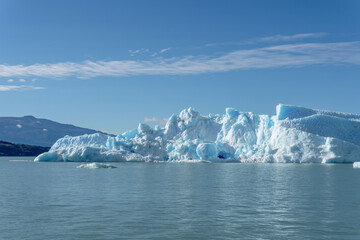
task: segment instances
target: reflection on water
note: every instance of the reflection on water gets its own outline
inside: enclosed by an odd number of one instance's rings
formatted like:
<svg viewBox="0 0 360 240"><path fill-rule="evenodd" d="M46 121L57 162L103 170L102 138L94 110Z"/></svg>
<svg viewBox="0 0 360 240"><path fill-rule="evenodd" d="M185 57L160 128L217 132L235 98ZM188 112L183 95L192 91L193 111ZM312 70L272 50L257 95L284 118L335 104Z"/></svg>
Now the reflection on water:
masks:
<svg viewBox="0 0 360 240"><path fill-rule="evenodd" d="M211 164L201 163L195 164L179 163L160 164L148 163L114 163L115 169L78 169L76 163L40 163L13 161L3 158L0 162L0 239L198 239L235 239L359 239L360 233L358 226L360 219L360 190L357 185L360 181L360 169L353 169L351 165L251 164Z"/></svg>

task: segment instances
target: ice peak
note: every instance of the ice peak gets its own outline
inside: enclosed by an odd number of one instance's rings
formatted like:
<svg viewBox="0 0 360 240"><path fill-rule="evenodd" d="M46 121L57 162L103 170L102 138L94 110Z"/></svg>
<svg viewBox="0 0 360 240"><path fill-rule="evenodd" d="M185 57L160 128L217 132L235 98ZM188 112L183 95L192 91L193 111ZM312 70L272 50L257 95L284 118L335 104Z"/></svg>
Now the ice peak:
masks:
<svg viewBox="0 0 360 240"><path fill-rule="evenodd" d="M148 125L143 123L139 123L138 127L137 129L139 133L148 133L152 131L151 127Z"/></svg>
<svg viewBox="0 0 360 240"><path fill-rule="evenodd" d="M316 114L316 111L312 109L296 106L282 104L278 104L276 107L276 115L278 120L283 120L287 119L289 120L306 117L309 116Z"/></svg>
<svg viewBox="0 0 360 240"><path fill-rule="evenodd" d="M187 108L189 109L185 109L181 111L179 115L180 119L185 121L190 119L193 118L198 118L196 117L200 116L199 112L195 111L192 107Z"/></svg>
<svg viewBox="0 0 360 240"><path fill-rule="evenodd" d="M227 109L226 107L226 116L229 118L236 118L239 114L239 113L236 109L228 107Z"/></svg>

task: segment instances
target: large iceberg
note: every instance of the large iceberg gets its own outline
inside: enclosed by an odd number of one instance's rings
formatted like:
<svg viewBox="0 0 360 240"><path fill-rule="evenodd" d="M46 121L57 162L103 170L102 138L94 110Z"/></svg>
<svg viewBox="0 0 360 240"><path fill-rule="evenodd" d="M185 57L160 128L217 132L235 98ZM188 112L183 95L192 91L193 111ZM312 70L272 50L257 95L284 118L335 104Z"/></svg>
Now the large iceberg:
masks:
<svg viewBox="0 0 360 240"><path fill-rule="evenodd" d="M153 129L147 124L139 124L138 128L126 132L115 137L99 133L74 137L66 136L58 140L49 151L38 156L35 160L40 162L53 161L96 162L142 161L162 162L183 161L244 162L301 163L352 163L360 160L360 115L317 110L280 104L276 108L276 115L272 116L255 114L250 112L240 112L232 108L227 108L225 115L215 115L203 116L191 108L185 109L178 115L172 115L164 128L157 127Z"/></svg>

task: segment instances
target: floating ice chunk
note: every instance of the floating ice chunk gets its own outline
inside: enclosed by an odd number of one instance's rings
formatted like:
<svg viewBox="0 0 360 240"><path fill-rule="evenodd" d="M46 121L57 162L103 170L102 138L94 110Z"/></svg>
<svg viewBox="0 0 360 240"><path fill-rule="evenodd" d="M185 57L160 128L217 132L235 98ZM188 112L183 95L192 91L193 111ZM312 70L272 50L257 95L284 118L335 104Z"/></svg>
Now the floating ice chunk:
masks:
<svg viewBox="0 0 360 240"><path fill-rule="evenodd" d="M116 168L116 166L113 166L109 164L99 163L85 163L87 164L82 164L76 167L79 168L84 168L93 169L108 168Z"/></svg>
<svg viewBox="0 0 360 240"><path fill-rule="evenodd" d="M354 162L353 164L353 168L360 168L360 162Z"/></svg>

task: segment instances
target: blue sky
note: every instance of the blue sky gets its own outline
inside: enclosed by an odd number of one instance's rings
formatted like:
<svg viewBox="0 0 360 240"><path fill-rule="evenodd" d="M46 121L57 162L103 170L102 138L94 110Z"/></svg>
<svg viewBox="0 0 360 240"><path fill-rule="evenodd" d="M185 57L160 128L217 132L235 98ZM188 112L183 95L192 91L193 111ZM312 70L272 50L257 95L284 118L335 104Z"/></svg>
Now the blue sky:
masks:
<svg viewBox="0 0 360 240"><path fill-rule="evenodd" d="M139 122L161 123L172 114L191 106L205 115L209 113L223 113L225 108L230 106L242 111L251 111L257 113L274 114L276 104L282 103L329 110L360 113L360 1L221 1L89 1L58 1L52 0L34 1L1 0L0 5L0 100L2 104L0 116L15 116L32 115L57 121L117 133L136 127Z"/></svg>

